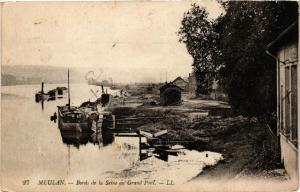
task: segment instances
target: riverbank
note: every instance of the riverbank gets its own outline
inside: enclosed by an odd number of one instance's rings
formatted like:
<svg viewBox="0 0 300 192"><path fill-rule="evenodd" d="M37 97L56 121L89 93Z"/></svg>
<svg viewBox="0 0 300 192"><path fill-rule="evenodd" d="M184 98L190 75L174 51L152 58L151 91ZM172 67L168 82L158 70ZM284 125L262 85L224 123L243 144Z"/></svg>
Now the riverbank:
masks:
<svg viewBox="0 0 300 192"><path fill-rule="evenodd" d="M156 104L158 101L156 95L149 94L146 96L131 96L124 99L120 98L115 98L109 109L112 113L116 115L116 119L140 117L145 117L141 120L138 120L124 125L116 123L116 126L127 128L131 128L134 130L141 130L153 133L163 130L168 130L168 134L163 136L162 139L173 144L180 144L189 149L194 149L199 151L203 151L207 150L221 153L225 159L216 166L207 168L194 179L209 178L224 178L228 179L239 178L245 176L254 176L279 179L284 180L288 178L281 165L277 163L278 156L274 155L274 146L272 137L268 132L267 128L262 125L254 118L250 119L239 116L232 116L227 113L230 107L226 102L210 100L198 98L189 98L184 94L182 105L163 107ZM225 113L210 113L216 109L224 109ZM158 117L153 119L147 119L147 117ZM151 102L156 103L151 106Z"/></svg>

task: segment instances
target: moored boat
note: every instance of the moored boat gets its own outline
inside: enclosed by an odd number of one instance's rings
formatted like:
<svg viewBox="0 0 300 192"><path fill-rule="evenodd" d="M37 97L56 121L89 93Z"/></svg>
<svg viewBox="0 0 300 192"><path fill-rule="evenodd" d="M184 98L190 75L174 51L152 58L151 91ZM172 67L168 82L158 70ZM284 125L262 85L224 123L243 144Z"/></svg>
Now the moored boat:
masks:
<svg viewBox="0 0 300 192"><path fill-rule="evenodd" d="M89 124L89 119L84 112L79 109L78 107L71 106L65 105L67 106L58 106L58 127L63 131L78 131L80 132L85 131L89 131L91 127L90 122Z"/></svg>
<svg viewBox="0 0 300 192"><path fill-rule="evenodd" d="M44 82L42 82L41 86L41 90L36 93L35 96L35 101L38 102L42 100L45 100L49 98L49 95L44 92Z"/></svg>
<svg viewBox="0 0 300 192"><path fill-rule="evenodd" d="M69 75L69 69L68 71L68 104L64 106L58 106L58 126L60 130L65 131L78 131L80 132L91 131L91 126L92 128L93 122L97 124L97 123L99 119L99 114L97 110L97 107L93 106L82 106L78 107L74 106L71 106L70 100L70 96Z"/></svg>

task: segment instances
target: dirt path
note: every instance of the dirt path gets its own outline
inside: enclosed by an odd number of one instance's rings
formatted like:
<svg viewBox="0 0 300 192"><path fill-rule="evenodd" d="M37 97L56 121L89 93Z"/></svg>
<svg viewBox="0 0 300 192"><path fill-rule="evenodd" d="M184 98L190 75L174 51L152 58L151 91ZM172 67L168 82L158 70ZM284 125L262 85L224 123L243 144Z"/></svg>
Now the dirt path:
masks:
<svg viewBox="0 0 300 192"><path fill-rule="evenodd" d="M218 137L211 142L209 146L210 146L212 150L216 150L223 154L224 158L224 161L213 167L209 167L195 178L195 180L208 179L215 179L228 180L239 179L245 177L257 177L284 180L288 179L287 175L284 170L281 164L277 163L278 158L275 154L274 148L272 147L273 143L272 137L268 133L264 127L257 122L251 122L245 119L244 122L237 123L232 126L236 126L236 130L222 136Z"/></svg>

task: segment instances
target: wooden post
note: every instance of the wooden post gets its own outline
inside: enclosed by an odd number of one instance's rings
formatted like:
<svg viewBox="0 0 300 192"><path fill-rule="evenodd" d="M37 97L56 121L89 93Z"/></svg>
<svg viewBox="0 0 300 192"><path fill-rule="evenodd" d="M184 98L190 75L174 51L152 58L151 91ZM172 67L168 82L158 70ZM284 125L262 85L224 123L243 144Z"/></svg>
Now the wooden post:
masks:
<svg viewBox="0 0 300 192"><path fill-rule="evenodd" d="M115 129L115 115L111 115L112 124L112 128Z"/></svg>
<svg viewBox="0 0 300 192"><path fill-rule="evenodd" d="M140 161L142 161L142 156L141 149L142 151L141 146L141 136L138 132L139 136L139 153Z"/></svg>

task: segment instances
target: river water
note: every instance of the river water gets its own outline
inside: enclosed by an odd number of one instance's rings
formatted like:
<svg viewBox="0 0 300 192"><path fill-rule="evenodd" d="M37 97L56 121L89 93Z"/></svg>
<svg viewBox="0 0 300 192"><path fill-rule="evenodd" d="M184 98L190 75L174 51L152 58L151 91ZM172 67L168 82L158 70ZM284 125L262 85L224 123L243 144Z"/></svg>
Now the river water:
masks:
<svg viewBox="0 0 300 192"><path fill-rule="evenodd" d="M85 185L75 185L79 181L91 183L92 180L103 183L103 185L108 184L121 181L137 184L144 183L145 179L150 181L155 180L154 185L178 184L187 182L201 172L204 167L208 165L213 165L223 158L221 154L207 151L203 152L192 151L184 149L179 150L178 156L169 156L168 161L164 161L153 156L141 161L139 159L139 137L115 137L113 142L105 145L93 142L92 136L79 133L76 135L63 135L57 127L57 123L50 121L50 116L57 111L57 105L66 105L67 101L66 93L63 98L50 101L45 101L43 104L35 102L34 95L40 89L40 85L19 85L15 86L2 86L1 95L1 172L2 186L7 189L18 190L43 191L55 189L67 189L61 186L43 185L39 185L40 180L59 179L64 179L68 190L76 190L87 189ZM101 92L100 87L83 84L71 84L71 105L80 105L82 102L96 99L91 89L99 96ZM44 89L47 91L58 86L67 86L65 85L45 84ZM104 88L113 95L117 95L120 91ZM77 144L71 142L75 140ZM29 179L29 184L25 182ZM182 146L173 146L180 148ZM97 185L97 189L101 186Z"/></svg>

